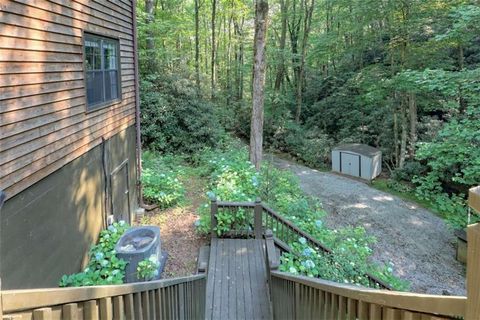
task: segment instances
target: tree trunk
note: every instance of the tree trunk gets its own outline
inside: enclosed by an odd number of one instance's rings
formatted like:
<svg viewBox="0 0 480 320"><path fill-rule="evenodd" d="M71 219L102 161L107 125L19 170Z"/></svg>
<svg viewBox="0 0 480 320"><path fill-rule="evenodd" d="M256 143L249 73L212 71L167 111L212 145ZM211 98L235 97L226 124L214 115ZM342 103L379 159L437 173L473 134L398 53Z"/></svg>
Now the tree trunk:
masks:
<svg viewBox="0 0 480 320"><path fill-rule="evenodd" d="M409 155L410 159L414 159L415 155L415 145L417 141L417 110L416 97L414 93L410 93L409 96L409 105L410 127L410 136L409 151Z"/></svg>
<svg viewBox="0 0 480 320"><path fill-rule="evenodd" d="M252 97L252 114L251 121L250 144L250 161L254 164L256 169L259 170L261 165L262 158L263 132L263 125L264 111L263 113L264 101L265 73L266 62L265 59L265 54L267 35L268 11L268 0L256 0L255 7L255 25L254 48L253 92Z"/></svg>
<svg viewBox="0 0 480 320"><path fill-rule="evenodd" d="M401 137L399 138L401 139L400 143L400 147L399 164L398 166L401 170L404 167L407 148L407 121L405 111L406 111L404 106L405 102L405 96L402 95L402 100L400 114Z"/></svg>
<svg viewBox="0 0 480 320"><path fill-rule="evenodd" d="M153 32L153 28L147 27L154 22L154 0L145 0L146 20L147 30L146 39L146 46L147 52L149 56L148 63L148 68L155 70L157 66L155 46L155 41Z"/></svg>
<svg viewBox="0 0 480 320"><path fill-rule="evenodd" d="M398 129L398 119L397 112L395 109L393 116L393 120L394 148L394 162L396 167L400 166L399 165L399 148Z"/></svg>
<svg viewBox="0 0 480 320"><path fill-rule="evenodd" d="M284 59L286 42L287 24L288 14L289 0L280 0L281 13L282 17L281 24L281 31L279 47L280 51L280 57L279 61L278 68L275 80L274 90L278 92L282 84L284 78L285 68L285 63Z"/></svg>
<svg viewBox="0 0 480 320"><path fill-rule="evenodd" d="M304 27L303 34L301 53L299 71L298 79L297 83L296 102L296 113L295 120L299 124L302 110L303 98L303 89L305 69L305 59L309 33L311 28L311 24L313 12L315 1L311 0L310 6L307 1L305 4Z"/></svg>
<svg viewBox="0 0 480 320"><path fill-rule="evenodd" d="M200 65L199 56L200 46L199 41L200 43L199 34L199 0L195 0L195 76L197 91L197 95L200 95Z"/></svg>
<svg viewBox="0 0 480 320"><path fill-rule="evenodd" d="M213 99L215 98L215 94L216 72L216 44L215 33L216 11L216 6L217 0L212 0L212 7L211 26L211 30L212 34L211 39L211 98Z"/></svg>

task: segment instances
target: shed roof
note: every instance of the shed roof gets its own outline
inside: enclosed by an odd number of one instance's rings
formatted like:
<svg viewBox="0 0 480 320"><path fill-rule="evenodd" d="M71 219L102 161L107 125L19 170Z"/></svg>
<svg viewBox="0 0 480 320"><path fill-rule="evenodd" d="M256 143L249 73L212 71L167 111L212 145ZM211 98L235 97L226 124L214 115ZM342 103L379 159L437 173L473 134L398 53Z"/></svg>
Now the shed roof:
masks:
<svg viewBox="0 0 480 320"><path fill-rule="evenodd" d="M361 144L355 143L357 144L347 144L338 146L333 149L335 151L343 151L356 153L362 155L372 157L382 152L378 149L365 144Z"/></svg>

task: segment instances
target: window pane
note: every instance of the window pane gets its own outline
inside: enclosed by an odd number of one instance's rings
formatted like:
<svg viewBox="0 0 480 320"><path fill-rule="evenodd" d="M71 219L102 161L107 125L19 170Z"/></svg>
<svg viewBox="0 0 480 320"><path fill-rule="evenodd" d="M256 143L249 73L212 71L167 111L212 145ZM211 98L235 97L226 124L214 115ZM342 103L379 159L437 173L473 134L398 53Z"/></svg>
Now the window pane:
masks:
<svg viewBox="0 0 480 320"><path fill-rule="evenodd" d="M101 69L100 43L100 41L95 39L89 38L87 37L85 41L85 56L86 70L97 70Z"/></svg>
<svg viewBox="0 0 480 320"><path fill-rule="evenodd" d="M119 95L118 92L118 73L115 69L111 71L106 71L105 74L105 92L106 100L112 100L117 99Z"/></svg>
<svg viewBox="0 0 480 320"><path fill-rule="evenodd" d="M104 101L103 96L103 71L87 71L87 102L89 107Z"/></svg>
<svg viewBox="0 0 480 320"><path fill-rule="evenodd" d="M118 76L119 76L119 57L118 40L95 35L85 34L85 57L87 105L87 109L92 109L96 106L100 107L102 105L120 97L120 92Z"/></svg>
<svg viewBox="0 0 480 320"><path fill-rule="evenodd" d="M104 54L105 60L105 69L117 69L117 48L116 44L111 42L105 41L103 45Z"/></svg>

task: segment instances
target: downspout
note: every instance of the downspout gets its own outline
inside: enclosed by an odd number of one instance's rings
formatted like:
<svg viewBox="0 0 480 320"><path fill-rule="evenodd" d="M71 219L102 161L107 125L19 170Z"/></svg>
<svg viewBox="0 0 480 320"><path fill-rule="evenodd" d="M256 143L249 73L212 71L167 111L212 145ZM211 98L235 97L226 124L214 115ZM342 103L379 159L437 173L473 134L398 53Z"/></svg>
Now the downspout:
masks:
<svg viewBox="0 0 480 320"><path fill-rule="evenodd" d="M137 179L136 183L138 199L138 203L140 207L145 209L148 211L155 209L158 206L154 205L146 205L143 200L143 196L141 180L142 169L141 160L142 149L141 148L140 116L140 97L139 92L140 88L139 84L138 57L137 27L136 10L136 0L132 0L132 11L133 33L134 61L134 73L135 79L134 83L135 89L135 118L136 140L136 163Z"/></svg>

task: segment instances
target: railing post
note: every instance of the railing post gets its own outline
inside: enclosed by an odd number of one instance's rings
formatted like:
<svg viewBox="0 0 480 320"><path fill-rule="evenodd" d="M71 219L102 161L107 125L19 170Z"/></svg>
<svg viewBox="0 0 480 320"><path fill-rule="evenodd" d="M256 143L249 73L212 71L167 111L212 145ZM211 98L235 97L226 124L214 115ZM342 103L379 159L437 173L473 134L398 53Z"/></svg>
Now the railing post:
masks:
<svg viewBox="0 0 480 320"><path fill-rule="evenodd" d="M255 202L254 211L254 229L255 239L262 239L263 232L262 227L262 210L261 199L257 198Z"/></svg>
<svg viewBox="0 0 480 320"><path fill-rule="evenodd" d="M467 274L466 281L467 287L466 320L475 320L480 319L480 273L478 272L480 269L480 223L467 226L467 241L468 245L467 252Z"/></svg>
<svg viewBox="0 0 480 320"><path fill-rule="evenodd" d="M217 199L215 198L211 200L211 236L212 238L216 238L217 236L216 232L217 222L216 216L218 212L218 206Z"/></svg>

